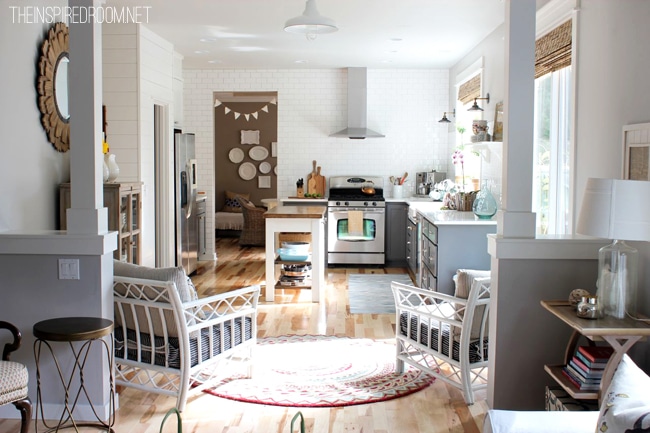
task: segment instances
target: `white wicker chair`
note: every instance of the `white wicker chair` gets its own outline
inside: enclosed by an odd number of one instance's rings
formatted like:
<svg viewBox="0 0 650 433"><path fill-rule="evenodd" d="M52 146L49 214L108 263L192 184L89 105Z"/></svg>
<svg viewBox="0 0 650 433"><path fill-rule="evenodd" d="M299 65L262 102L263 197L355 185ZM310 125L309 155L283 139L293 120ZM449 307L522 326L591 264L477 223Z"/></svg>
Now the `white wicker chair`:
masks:
<svg viewBox="0 0 650 433"><path fill-rule="evenodd" d="M174 283L115 276L114 281L114 299L116 384L156 393L177 396L177 409L183 411L190 388L197 391L207 387L219 378L220 361L233 358L246 363L248 376L251 374L251 352L257 336L257 306L260 290L259 286L253 286L193 301L182 303Z"/></svg>
<svg viewBox="0 0 650 433"><path fill-rule="evenodd" d="M466 299L392 282L392 288L396 304L396 331L397 371L403 372L405 363L420 369L445 382L460 389L467 404L474 404L474 391L487 387L488 362L487 357L490 278L475 278Z"/></svg>

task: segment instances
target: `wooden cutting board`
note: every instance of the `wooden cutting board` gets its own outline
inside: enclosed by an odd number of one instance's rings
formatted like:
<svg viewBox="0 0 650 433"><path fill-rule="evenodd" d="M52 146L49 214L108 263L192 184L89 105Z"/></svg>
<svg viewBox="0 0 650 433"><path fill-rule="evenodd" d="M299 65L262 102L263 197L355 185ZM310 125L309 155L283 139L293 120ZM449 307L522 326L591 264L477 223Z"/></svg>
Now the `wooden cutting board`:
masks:
<svg viewBox="0 0 650 433"><path fill-rule="evenodd" d="M325 177L320 174L321 172L321 168L319 165L317 168L317 173L315 177L315 192L316 194L320 194L321 198L325 196L326 185L326 181Z"/></svg>
<svg viewBox="0 0 650 433"><path fill-rule="evenodd" d="M315 177L317 174L317 161L313 159L313 168L312 172L308 175L307 186L307 193L311 195L316 193L316 181Z"/></svg>

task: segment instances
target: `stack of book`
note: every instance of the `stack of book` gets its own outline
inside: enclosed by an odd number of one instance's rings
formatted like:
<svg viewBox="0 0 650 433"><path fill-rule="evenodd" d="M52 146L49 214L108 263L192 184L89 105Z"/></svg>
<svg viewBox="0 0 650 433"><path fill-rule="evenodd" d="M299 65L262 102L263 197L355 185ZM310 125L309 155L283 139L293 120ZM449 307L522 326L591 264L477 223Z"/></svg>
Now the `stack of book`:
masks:
<svg viewBox="0 0 650 433"><path fill-rule="evenodd" d="M568 364L563 368L562 372L574 386L581 391L598 391L603 374L605 368L609 359L613 352L612 348L608 346L580 346L573 357Z"/></svg>

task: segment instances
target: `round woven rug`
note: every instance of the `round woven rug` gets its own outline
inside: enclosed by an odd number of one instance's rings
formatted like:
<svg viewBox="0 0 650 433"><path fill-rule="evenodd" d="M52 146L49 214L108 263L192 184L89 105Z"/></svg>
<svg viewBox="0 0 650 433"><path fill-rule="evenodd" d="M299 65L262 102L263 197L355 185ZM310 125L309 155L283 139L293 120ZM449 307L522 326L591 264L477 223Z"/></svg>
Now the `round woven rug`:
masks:
<svg viewBox="0 0 650 433"><path fill-rule="evenodd" d="M296 335L259 339L253 355L254 363L252 379L238 376L225 379L205 392L221 397L239 401L270 405L296 407L332 407L371 403L393 399L419 391L432 383L433 377L409 366L404 374L395 374L395 347L393 343L343 337L313 335L301 336Z"/></svg>

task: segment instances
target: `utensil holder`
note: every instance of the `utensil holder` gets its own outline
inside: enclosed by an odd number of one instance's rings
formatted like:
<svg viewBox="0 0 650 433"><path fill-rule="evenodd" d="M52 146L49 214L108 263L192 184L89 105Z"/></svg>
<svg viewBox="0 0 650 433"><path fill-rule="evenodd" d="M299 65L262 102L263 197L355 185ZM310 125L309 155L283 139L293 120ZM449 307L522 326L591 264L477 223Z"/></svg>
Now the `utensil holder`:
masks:
<svg viewBox="0 0 650 433"><path fill-rule="evenodd" d="M403 185L393 185L393 198L402 198L403 196Z"/></svg>

